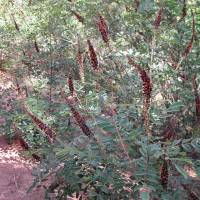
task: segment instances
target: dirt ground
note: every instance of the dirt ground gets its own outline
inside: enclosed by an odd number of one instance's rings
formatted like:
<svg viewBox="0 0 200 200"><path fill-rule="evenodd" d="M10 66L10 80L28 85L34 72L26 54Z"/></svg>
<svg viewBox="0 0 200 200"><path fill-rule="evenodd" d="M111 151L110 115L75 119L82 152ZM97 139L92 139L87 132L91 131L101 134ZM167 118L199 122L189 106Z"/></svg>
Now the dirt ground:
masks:
<svg viewBox="0 0 200 200"><path fill-rule="evenodd" d="M24 158L19 154L22 150L20 146L17 141L13 144L12 145L8 145L4 137L0 137L0 200L44 200L44 191L34 190L31 193L27 194L27 190L30 186L32 183L34 177L33 177L31 173L33 168L36 164L33 160Z"/></svg>

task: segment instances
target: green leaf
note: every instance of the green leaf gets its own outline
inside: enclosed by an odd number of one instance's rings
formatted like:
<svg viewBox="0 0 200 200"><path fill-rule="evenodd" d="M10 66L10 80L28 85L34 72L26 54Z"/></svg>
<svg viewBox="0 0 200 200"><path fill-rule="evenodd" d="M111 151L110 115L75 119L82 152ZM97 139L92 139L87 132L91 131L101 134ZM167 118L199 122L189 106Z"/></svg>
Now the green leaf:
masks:
<svg viewBox="0 0 200 200"><path fill-rule="evenodd" d="M169 200L170 198L169 194L167 193L162 193L161 195L161 199L164 200Z"/></svg>
<svg viewBox="0 0 200 200"><path fill-rule="evenodd" d="M170 158L170 160L176 161L180 161L185 162L189 164L192 164L192 161L188 158Z"/></svg>
<svg viewBox="0 0 200 200"><path fill-rule="evenodd" d="M98 194L97 196L97 200L103 200L105 199L101 196L103 195Z"/></svg>
<svg viewBox="0 0 200 200"><path fill-rule="evenodd" d="M140 191L141 199L144 200L150 200L150 193L148 188L142 188L142 191Z"/></svg>
<svg viewBox="0 0 200 200"><path fill-rule="evenodd" d="M167 112L177 112L181 110L181 108L185 105L180 101L176 102L173 102L175 103L171 104L167 110Z"/></svg>
<svg viewBox="0 0 200 200"><path fill-rule="evenodd" d="M186 171L180 166L174 163L174 165L177 171L186 179L188 179L188 175Z"/></svg>
<svg viewBox="0 0 200 200"><path fill-rule="evenodd" d="M197 152L200 153L200 138L198 138L194 139L191 143L192 147L194 147Z"/></svg>

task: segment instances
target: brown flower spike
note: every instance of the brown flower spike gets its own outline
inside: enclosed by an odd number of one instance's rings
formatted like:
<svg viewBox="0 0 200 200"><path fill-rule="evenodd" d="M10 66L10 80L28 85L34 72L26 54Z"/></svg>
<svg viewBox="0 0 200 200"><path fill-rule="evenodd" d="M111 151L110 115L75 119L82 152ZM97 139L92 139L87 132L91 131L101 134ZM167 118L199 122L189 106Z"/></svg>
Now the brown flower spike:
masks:
<svg viewBox="0 0 200 200"><path fill-rule="evenodd" d="M87 40L88 45L89 49L89 56L90 62L94 70L97 71L98 69L98 61L96 53L92 44L90 40Z"/></svg>
<svg viewBox="0 0 200 200"><path fill-rule="evenodd" d="M86 124L85 120L75 108L73 105L70 105L70 108L74 118L76 121L78 125L84 134L89 137L94 136L94 134L89 128Z"/></svg>
<svg viewBox="0 0 200 200"><path fill-rule="evenodd" d="M146 71L143 69L137 64L136 64L132 58L128 57L129 63L130 64L134 66L137 70L139 73L143 83L143 88L144 102L147 107L147 111L150 105L150 101L152 89L152 86L151 81Z"/></svg>
<svg viewBox="0 0 200 200"><path fill-rule="evenodd" d="M30 111L28 109L25 105L24 107L26 112L31 118L33 122L39 129L45 133L47 137L49 142L52 143L53 139L55 135L54 131L46 124L40 119L37 117Z"/></svg>
<svg viewBox="0 0 200 200"><path fill-rule="evenodd" d="M194 37L192 37L189 42L182 55L185 59L186 58L190 52L191 51L194 39Z"/></svg>
<svg viewBox="0 0 200 200"><path fill-rule="evenodd" d="M93 137L93 139L95 139L94 134L86 124L86 122L83 116L79 113L75 107L75 103L74 99L72 99L68 97L65 96L67 95L65 95L63 90L61 90L61 94L62 96L65 100L68 105L69 106L74 118L79 127L85 135L89 137Z"/></svg>
<svg viewBox="0 0 200 200"><path fill-rule="evenodd" d="M152 135L151 134L151 132L149 128L149 116L148 111L150 106L150 102L152 89L152 84L150 78L145 70L141 68L138 64L135 63L133 59L128 56L128 60L129 64L130 64L136 68L136 69L139 73L143 83L143 94L144 98L143 103L143 111L144 119L144 123L147 133L148 136Z"/></svg>
<svg viewBox="0 0 200 200"><path fill-rule="evenodd" d="M182 57L185 59L191 51L195 37L195 22L194 17L193 15L192 28L192 35L190 40L188 44L182 54Z"/></svg>
<svg viewBox="0 0 200 200"><path fill-rule="evenodd" d="M71 10L71 13L76 17L79 22L84 23L84 19L80 14L75 11Z"/></svg>
<svg viewBox="0 0 200 200"><path fill-rule="evenodd" d="M40 50L36 40L35 39L34 44L35 48L38 53L40 52Z"/></svg>
<svg viewBox="0 0 200 200"><path fill-rule="evenodd" d="M97 23L98 27L102 37L103 41L108 44L109 42L109 38L108 27L104 18L103 19L103 15L102 17L100 14L99 19Z"/></svg>
<svg viewBox="0 0 200 200"><path fill-rule="evenodd" d="M160 25L163 12L163 8L160 8L157 14L157 15L154 25L155 29L158 29Z"/></svg>
<svg viewBox="0 0 200 200"><path fill-rule="evenodd" d="M13 14L11 14L15 27L15 28L19 33L20 31L20 29L18 24L17 23Z"/></svg>
<svg viewBox="0 0 200 200"><path fill-rule="evenodd" d="M168 173L168 164L166 160L164 158L164 160L161 166L160 171L160 177L161 183L164 189L167 189L168 181L169 174Z"/></svg>
<svg viewBox="0 0 200 200"><path fill-rule="evenodd" d="M141 78L143 82L143 94L145 97L145 102L147 106L147 110L148 109L150 105L150 101L151 95L152 87L150 79L145 70L141 70L140 73Z"/></svg>
<svg viewBox="0 0 200 200"><path fill-rule="evenodd" d="M74 88L73 79L71 73L70 73L68 77L68 86L72 97L73 96L74 96L75 91Z"/></svg>
<svg viewBox="0 0 200 200"><path fill-rule="evenodd" d="M178 64L173 66L172 67L176 69L177 71L178 69L181 65L182 61L186 59L191 51L192 49L193 43L195 39L196 36L195 31L195 23L194 14L192 13L193 20L192 21L192 34L191 38L186 47L182 53L182 54L181 58Z"/></svg>

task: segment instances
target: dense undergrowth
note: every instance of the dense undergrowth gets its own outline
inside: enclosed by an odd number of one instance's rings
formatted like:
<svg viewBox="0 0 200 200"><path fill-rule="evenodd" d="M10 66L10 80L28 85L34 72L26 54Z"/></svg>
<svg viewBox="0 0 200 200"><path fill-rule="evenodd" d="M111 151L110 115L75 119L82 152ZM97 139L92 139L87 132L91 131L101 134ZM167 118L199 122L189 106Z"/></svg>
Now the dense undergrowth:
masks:
<svg viewBox="0 0 200 200"><path fill-rule="evenodd" d="M47 190L46 199L50 199L49 194L54 192L59 200L67 197L77 195L77 199L161 199L165 200L174 199L198 199L200 164L199 160L200 144L199 132L200 128L200 105L199 86L200 78L199 71L200 59L199 55L200 5L199 0L183 1L134 1L129 0L117 1L86 0L68 1L63 0L27 1L11 1L3 0L1 4L0 16L1 54L0 72L9 75L12 84L1 89L1 105L0 115L2 120L0 130L10 138L18 137L28 153L40 161L39 167L32 172L36 178L33 187L37 187L50 177L55 177Z"/></svg>

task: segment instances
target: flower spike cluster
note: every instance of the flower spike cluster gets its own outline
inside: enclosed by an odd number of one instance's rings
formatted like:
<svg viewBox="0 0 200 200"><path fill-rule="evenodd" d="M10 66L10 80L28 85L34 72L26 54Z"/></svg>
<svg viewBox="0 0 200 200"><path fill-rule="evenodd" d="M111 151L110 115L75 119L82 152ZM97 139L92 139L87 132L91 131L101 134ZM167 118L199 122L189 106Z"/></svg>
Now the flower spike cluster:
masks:
<svg viewBox="0 0 200 200"><path fill-rule="evenodd" d="M128 57L129 64L130 64L136 68L139 73L143 83L143 87L144 103L145 104L147 111L149 107L150 106L150 102L152 89L152 84L149 76L145 70L141 68L138 64L136 64L132 58Z"/></svg>
<svg viewBox="0 0 200 200"><path fill-rule="evenodd" d="M149 76L145 70L141 68L138 64L136 64L132 58L128 56L128 61L130 65L134 66L139 73L142 80L143 86L143 94L144 98L143 103L143 111L144 119L144 123L147 133L148 136L152 135L151 134L151 132L149 128L149 116L148 112L150 105L151 96L152 88L152 84Z"/></svg>
<svg viewBox="0 0 200 200"><path fill-rule="evenodd" d="M47 137L49 142L52 143L53 141L54 135L55 137L55 132L46 124L40 119L33 114L27 107L28 106L24 106L25 111L31 118L33 122L40 130L44 132Z"/></svg>
<svg viewBox="0 0 200 200"><path fill-rule="evenodd" d="M71 96L74 96L75 91L74 88L73 79L71 73L70 73L68 77L68 84L69 90L71 94Z"/></svg>
<svg viewBox="0 0 200 200"><path fill-rule="evenodd" d="M70 105L70 108L74 118L76 121L78 125L84 134L89 137L94 136L94 134L89 128L86 124L85 120L81 115L75 108L74 106Z"/></svg>
<svg viewBox="0 0 200 200"><path fill-rule="evenodd" d="M147 109L148 109L150 105L150 101L152 89L152 85L149 77L145 70L141 70L140 73L141 78L143 82L143 94L145 97L145 103L147 107Z"/></svg>
<svg viewBox="0 0 200 200"><path fill-rule="evenodd" d="M34 44L35 48L38 53L40 52L40 50L36 40L35 39Z"/></svg>
<svg viewBox="0 0 200 200"><path fill-rule="evenodd" d="M63 97L70 108L71 111L73 115L73 117L81 130L82 130L83 133L90 138L90 137L94 138L94 134L90 128L86 125L86 122L83 116L79 113L74 104L75 103L74 99L70 99L70 98L65 96L64 91L61 90L61 93L62 97Z"/></svg>
<svg viewBox="0 0 200 200"><path fill-rule="evenodd" d="M161 183L164 189L167 189L168 181L169 174L168 171L168 164L166 159L165 158L161 166L160 171L160 177Z"/></svg>
<svg viewBox="0 0 200 200"><path fill-rule="evenodd" d="M156 19L154 25L155 29L158 29L160 25L163 12L163 8L160 8L157 14Z"/></svg>
<svg viewBox="0 0 200 200"><path fill-rule="evenodd" d="M184 59L188 56L191 51L195 37L195 22L194 17L193 15L192 28L192 35L190 40L182 54L182 56Z"/></svg>
<svg viewBox="0 0 200 200"><path fill-rule="evenodd" d="M71 10L71 13L76 17L79 22L84 23L84 19L80 14L75 11Z"/></svg>
<svg viewBox="0 0 200 200"><path fill-rule="evenodd" d="M182 53L179 63L175 63L172 58L170 62L172 67L177 70L180 66L183 60L185 60L188 56L192 49L194 40L195 40L195 35L196 37L195 30L195 21L194 16L193 14L192 27L192 35L190 40Z"/></svg>
<svg viewBox="0 0 200 200"><path fill-rule="evenodd" d="M109 42L109 38L108 27L104 18L103 19L103 15L102 17L100 14L99 19L97 23L98 27L102 37L103 41L108 44Z"/></svg>
<svg viewBox="0 0 200 200"><path fill-rule="evenodd" d="M90 40L87 40L88 45L89 49L89 56L90 62L94 70L97 71L99 67L98 68L98 64L99 66L97 56L93 46Z"/></svg>

